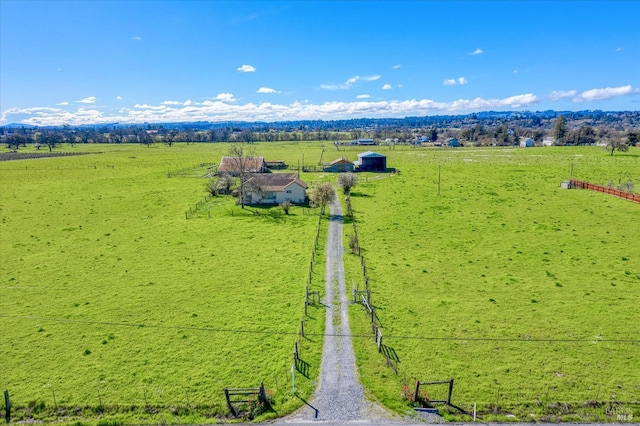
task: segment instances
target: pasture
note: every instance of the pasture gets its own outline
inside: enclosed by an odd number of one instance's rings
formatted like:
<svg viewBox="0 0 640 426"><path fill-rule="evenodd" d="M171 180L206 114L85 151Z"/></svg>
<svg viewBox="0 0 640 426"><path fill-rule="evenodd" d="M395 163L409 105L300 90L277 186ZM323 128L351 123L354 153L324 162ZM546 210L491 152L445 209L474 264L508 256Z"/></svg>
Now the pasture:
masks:
<svg viewBox="0 0 640 426"><path fill-rule="evenodd" d="M0 386L10 391L14 421L29 417L51 421L108 421L124 423L204 423L228 414L223 392L224 387L257 387L263 381L276 404L266 418L289 412L302 403L291 395L292 348L299 331L309 264L318 220L315 209L295 207L286 216L277 208L258 209L259 215L239 208L231 197L213 197L187 220L184 213L205 197L206 164L219 162L229 144L177 144L173 146L89 145L62 148L68 151L96 153L87 155L1 162L0 172L4 186L0 196L0 330L0 358L3 364L0 374ZM309 377L296 376L296 390L301 397L309 397L319 365L322 341L305 339L301 346L301 356L310 366ZM274 159L295 163L304 151L309 157L321 154L320 145L282 144L260 146L258 154ZM307 320L307 332L323 333L323 312L317 321ZM323 271L320 267L313 277L322 285Z"/></svg>
<svg viewBox="0 0 640 426"><path fill-rule="evenodd" d="M583 407L595 407L590 418L608 419L602 402L633 404L637 416L640 397L639 339L640 309L640 205L592 191L560 189L560 182L568 178L572 162L574 178L602 184L631 181L640 184L640 152L636 149L612 157L596 147L570 148L552 147L527 149L379 150L388 156L387 164L400 170L399 174L362 175L351 196L361 247L368 266L369 283L386 344L394 349L400 359L397 376L381 356L372 338L353 340L362 381L373 397L401 413L408 407L400 392L405 383L412 392L416 382L455 379L453 402L470 412L476 402L485 418L508 420L507 414L524 420L577 412ZM351 306L352 333L365 336L371 333L370 321L360 305ZM344 256L348 279L362 287L363 274L357 255ZM441 399L444 389L428 389L432 398ZM345 226L345 246L353 232L351 227ZM438 196L438 170L440 166L441 188Z"/></svg>
<svg viewBox="0 0 640 426"><path fill-rule="evenodd" d="M3 190L0 194L0 357L4 362L0 375L0 386L10 391L16 419L126 423L208 423L228 415L222 388L265 385L276 404L262 419L287 414L303 403L291 394L292 345L299 340L301 358L309 367L307 377L296 373L296 392L304 399L312 393L320 362L325 310L310 306L305 325L308 338L298 336L317 223L317 210L295 207L287 217L278 208L242 209L229 197L211 198L194 210L205 195L203 174L227 152L228 144L177 144L173 146L81 145L61 149L90 155L0 162ZM375 147L400 174L362 174L351 198L385 344L393 348L400 358L397 376L385 363L370 335L370 325L361 305L351 306L350 318L361 379L369 395L402 414L409 404L400 396L404 383L455 378L454 403L469 410L475 401L484 415L529 417L555 413L560 402L577 406L606 401L637 402L640 398L638 327L640 320L640 205L603 194L559 188L574 163L573 178L600 184L640 183L640 155L636 149L612 157L598 148L466 149L453 150ZM314 164L344 155L355 161L359 149L298 142L254 144L256 153L269 159ZM310 290L323 289L325 220ZM363 284L358 256L344 254L348 282ZM335 181L335 173L303 173L305 182ZM347 248L351 226L344 226ZM442 181L438 196L438 165Z"/></svg>

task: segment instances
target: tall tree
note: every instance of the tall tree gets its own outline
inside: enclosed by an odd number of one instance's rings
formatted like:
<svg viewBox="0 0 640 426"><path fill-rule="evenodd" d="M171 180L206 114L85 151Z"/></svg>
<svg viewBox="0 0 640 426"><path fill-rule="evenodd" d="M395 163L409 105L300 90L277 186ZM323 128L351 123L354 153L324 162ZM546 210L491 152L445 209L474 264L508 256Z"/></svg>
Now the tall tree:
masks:
<svg viewBox="0 0 640 426"><path fill-rule="evenodd" d="M565 117L562 115L560 115L557 120L554 128L553 135L556 145L565 145L565 139L567 135L568 129Z"/></svg>

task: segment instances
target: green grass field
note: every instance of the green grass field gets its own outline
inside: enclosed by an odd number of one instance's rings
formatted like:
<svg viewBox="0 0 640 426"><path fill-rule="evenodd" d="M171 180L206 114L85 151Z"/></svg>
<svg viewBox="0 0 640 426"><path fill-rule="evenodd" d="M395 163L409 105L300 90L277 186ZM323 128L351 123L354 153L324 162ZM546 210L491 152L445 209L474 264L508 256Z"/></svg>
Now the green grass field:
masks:
<svg viewBox="0 0 640 426"><path fill-rule="evenodd" d="M261 418L286 414L302 404L291 392L292 345L298 338L309 265L317 224L317 211L296 207L288 217L273 207L254 215L223 196L210 200L187 219L184 214L204 198L206 164L218 163L228 144L178 144L174 146L92 145L60 148L92 155L0 162L3 190L0 194L0 360L0 387L9 390L15 409L14 419L98 423L208 423L228 414L222 388L264 385L273 393L275 411ZM403 383L455 378L454 402L467 410L476 402L484 412L514 413L520 418L554 412L559 402L579 405L592 400L634 402L640 399L638 328L640 315L640 205L595 192L559 188L574 163L573 178L602 184L640 181L640 154L637 149L612 157L598 148L470 149L450 150L376 147L400 174L363 174L351 197L385 343L401 358L397 377L387 365L370 337L353 339L361 378L370 395L400 413L410 405L400 397ZM358 151L350 148L337 152L318 143L255 144L256 154L295 165L299 160L311 165L344 155L355 161ZM302 398L311 395L320 363L322 340L316 336L301 340L301 358L310 365L308 377L296 375L296 390ZM361 306L351 307L352 332L367 337L371 328ZM305 328L310 335L323 332L324 310L310 306ZM324 222L311 289L323 289L322 251L327 226ZM348 281L363 284L358 256L345 255ZM303 174L306 182L335 181L335 174ZM441 192L438 196L438 165L441 169ZM344 226L347 247L351 226Z"/></svg>
<svg viewBox="0 0 640 426"><path fill-rule="evenodd" d="M75 420L96 415L96 407L103 406L106 418L125 423L168 423L211 422L210 416L228 415L223 387L256 387L263 381L276 400L274 415L289 412L302 402L291 395L290 372L293 345L300 327L308 269L317 225L317 211L296 206L287 217L278 208L260 209L260 216L242 209L229 197L213 198L187 220L184 213L205 197L202 163L217 163L229 145L222 144L178 145L146 148L134 145L65 147L71 151L105 151L90 155L3 162L0 168L4 188L0 200L1 231L0 290L0 358L3 362L0 386L9 390L18 420L22 417ZM304 340L300 355L311 365L309 379L298 376L295 384L301 397L309 397L319 365L322 341ZM320 153L319 145L281 144L259 146L261 156L294 163L303 147L309 157ZM321 334L325 322L309 320L306 329ZM321 287L323 275L320 269L314 277ZM85 412L75 407L94 407Z"/></svg>
<svg viewBox="0 0 640 426"><path fill-rule="evenodd" d="M640 151L611 157L598 148L571 148L427 150L382 150L388 157L387 164L400 170L400 174L364 175L351 196L362 250L369 268L370 285L386 342L400 357L398 377L385 363L372 339L357 339L355 345L362 381L374 397L402 413L406 406L399 393L404 382L413 388L416 381L455 379L453 402L468 410L477 402L485 413L502 406L502 412L528 418L530 409L541 415L541 406L558 402L578 405L592 400L636 402L640 399L639 338L640 309L640 205L600 193L560 189L560 182L568 177L573 162L573 178L601 184L629 180L640 183ZM361 306L354 305L351 312L353 333L367 335L370 323ZM363 287L359 258L351 254L346 262L349 278ZM444 388L433 388L432 398L442 397ZM345 240L353 233L352 227L345 227ZM438 196L438 166L441 174L441 192Z"/></svg>

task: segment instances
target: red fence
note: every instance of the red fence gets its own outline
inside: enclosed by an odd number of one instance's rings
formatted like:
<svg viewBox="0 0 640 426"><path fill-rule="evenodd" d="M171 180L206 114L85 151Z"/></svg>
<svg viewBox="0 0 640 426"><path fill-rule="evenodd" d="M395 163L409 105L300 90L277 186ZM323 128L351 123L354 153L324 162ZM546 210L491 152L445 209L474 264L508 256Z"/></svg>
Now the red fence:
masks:
<svg viewBox="0 0 640 426"><path fill-rule="evenodd" d="M612 188L593 184L586 182L575 180L571 180L571 187L591 190L608 194L612 195L629 200L635 202L640 203L640 194L636 194L619 190Z"/></svg>

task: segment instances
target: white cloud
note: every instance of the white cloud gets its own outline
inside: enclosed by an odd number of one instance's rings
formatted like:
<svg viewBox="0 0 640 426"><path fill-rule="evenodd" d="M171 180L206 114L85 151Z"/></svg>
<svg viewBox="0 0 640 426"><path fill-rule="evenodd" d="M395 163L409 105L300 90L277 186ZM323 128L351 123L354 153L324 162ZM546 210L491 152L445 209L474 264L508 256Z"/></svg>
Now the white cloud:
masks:
<svg viewBox="0 0 640 426"><path fill-rule="evenodd" d="M583 92L575 98L573 100L574 102L578 102L600 100L604 100L619 96L631 95L640 92L640 89L635 89L630 85L626 85L612 88L610 87L595 89L588 90Z"/></svg>
<svg viewBox="0 0 640 426"><path fill-rule="evenodd" d="M472 52L469 53L469 55L479 55L484 53L484 51L480 48L478 48Z"/></svg>
<svg viewBox="0 0 640 426"><path fill-rule="evenodd" d="M192 100L186 100L183 104L184 106L188 106L192 104Z"/></svg>
<svg viewBox="0 0 640 426"><path fill-rule="evenodd" d="M620 47L618 47L614 50L617 52L623 51L622 50L622 48Z"/></svg>
<svg viewBox="0 0 640 426"><path fill-rule="evenodd" d="M58 103L55 105L64 106L69 105L69 102L65 101Z"/></svg>
<svg viewBox="0 0 640 426"><path fill-rule="evenodd" d="M79 103L88 104L94 104L97 98L95 96L91 96L77 101L75 102Z"/></svg>
<svg viewBox="0 0 640 426"><path fill-rule="evenodd" d="M397 69L401 68L402 65L401 64L397 64L392 66L393 69Z"/></svg>
<svg viewBox="0 0 640 426"><path fill-rule="evenodd" d="M141 41L142 39L142 37L138 36L133 36L131 39L131 40L136 41Z"/></svg>
<svg viewBox="0 0 640 426"><path fill-rule="evenodd" d="M235 99L233 94L229 93L220 93L214 98L217 100L225 102L235 102Z"/></svg>
<svg viewBox="0 0 640 426"><path fill-rule="evenodd" d="M361 94L356 96L357 99L366 99L370 98L370 95L366 94Z"/></svg>
<svg viewBox="0 0 640 426"><path fill-rule="evenodd" d="M468 82L465 77L460 77L457 79L452 79L454 78L444 80L443 83L446 86L452 86L457 84L462 85L467 84Z"/></svg>
<svg viewBox="0 0 640 426"><path fill-rule="evenodd" d="M182 105L182 103L178 101L168 100L161 103L164 105Z"/></svg>
<svg viewBox="0 0 640 426"><path fill-rule="evenodd" d="M266 94L277 93L281 93L281 91L278 91L272 88L264 87L260 87L256 93Z"/></svg>
<svg viewBox="0 0 640 426"><path fill-rule="evenodd" d="M404 86L402 84L398 84L397 86L398 88L402 88Z"/></svg>
<svg viewBox="0 0 640 426"><path fill-rule="evenodd" d="M379 75L368 76L362 77L358 75L347 79L344 83L334 84L322 84L318 87L325 90L347 90L360 81L364 81L367 82L379 80L382 77Z"/></svg>
<svg viewBox="0 0 640 426"><path fill-rule="evenodd" d="M254 67L250 65L244 64L238 68L237 67L237 71L242 72L248 73L249 72L254 72L256 71L255 67Z"/></svg>
<svg viewBox="0 0 640 426"><path fill-rule="evenodd" d="M117 95L116 100L121 100L124 98L122 96L118 96Z"/></svg>
<svg viewBox="0 0 640 426"><path fill-rule="evenodd" d="M382 90L391 90L392 88L393 87L389 84L385 84L382 86Z"/></svg>
<svg viewBox="0 0 640 426"><path fill-rule="evenodd" d="M305 101L288 104L276 104L267 102L240 104L221 101L233 99L232 94L220 94L217 101L207 101L200 103L195 103L189 100L179 106L135 104L133 108L122 108L116 113L110 114L94 109L79 108L75 111L67 111L57 108L12 108L2 112L2 123L15 121L30 125L68 125L100 124L113 122L128 123L158 122L229 121L266 121L320 119L342 119L372 117L400 117L444 113L463 113L481 110L491 110L524 107L535 103L539 100L534 94L522 94L500 99L461 99L451 102L439 102L428 99L414 100L369 101L363 98L350 102L327 102L320 104L313 104Z"/></svg>
<svg viewBox="0 0 640 426"><path fill-rule="evenodd" d="M518 95L506 98L499 101L499 106L509 106L515 108L519 107L533 104L538 102L538 97L532 94L525 94L521 95Z"/></svg>
<svg viewBox="0 0 640 426"><path fill-rule="evenodd" d="M552 91L548 96L550 100L555 101L559 100L563 98L572 97L576 95L577 91L575 90L569 90L567 91Z"/></svg>
<svg viewBox="0 0 640 426"><path fill-rule="evenodd" d="M147 104L136 104L135 103L134 108L146 110L162 111L167 109L168 107L164 105L155 106Z"/></svg>

